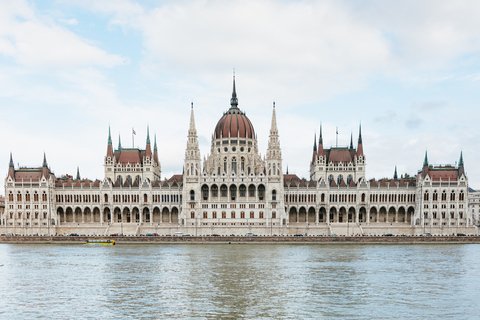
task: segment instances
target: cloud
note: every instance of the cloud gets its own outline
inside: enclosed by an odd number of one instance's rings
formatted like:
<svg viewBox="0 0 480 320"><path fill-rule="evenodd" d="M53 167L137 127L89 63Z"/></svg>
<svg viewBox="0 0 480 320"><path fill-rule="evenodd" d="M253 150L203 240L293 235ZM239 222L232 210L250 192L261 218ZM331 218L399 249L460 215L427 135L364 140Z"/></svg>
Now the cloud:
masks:
<svg viewBox="0 0 480 320"><path fill-rule="evenodd" d="M111 67L122 64L124 60L121 56L110 54L92 45L72 32L36 14L33 8L24 2L19 0L19 4L12 6L6 3L0 3L0 54L11 57L19 64L31 68L59 68L85 66Z"/></svg>
<svg viewBox="0 0 480 320"><path fill-rule="evenodd" d="M71 19L59 19L60 22L67 25L77 25L78 23L77 19L73 18Z"/></svg>

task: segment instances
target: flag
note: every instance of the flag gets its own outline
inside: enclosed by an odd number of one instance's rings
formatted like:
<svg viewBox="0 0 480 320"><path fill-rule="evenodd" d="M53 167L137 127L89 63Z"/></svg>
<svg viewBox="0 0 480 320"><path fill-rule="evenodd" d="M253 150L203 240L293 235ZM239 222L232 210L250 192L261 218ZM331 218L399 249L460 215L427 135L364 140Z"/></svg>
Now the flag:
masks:
<svg viewBox="0 0 480 320"><path fill-rule="evenodd" d="M134 129L135 128L132 128L132 132L135 136L136 134L136 133Z"/></svg>

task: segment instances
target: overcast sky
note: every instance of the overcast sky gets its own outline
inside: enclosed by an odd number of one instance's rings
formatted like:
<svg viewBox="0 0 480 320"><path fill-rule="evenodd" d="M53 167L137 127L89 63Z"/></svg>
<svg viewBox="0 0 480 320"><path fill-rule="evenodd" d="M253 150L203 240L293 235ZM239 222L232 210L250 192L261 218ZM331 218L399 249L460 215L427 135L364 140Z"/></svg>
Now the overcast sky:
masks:
<svg viewBox="0 0 480 320"><path fill-rule="evenodd" d="M150 135L156 133L163 178L182 171L189 121L190 105L193 100L202 158L210 151L211 139L216 123L229 106L232 89L232 74L235 67L239 108L245 111L254 126L262 156L266 150L274 100L283 156L283 170L308 178L314 137L323 123L324 147L334 146L338 126L338 146L349 145L351 132L356 146L360 122L369 178L392 177L396 165L399 173L416 174L421 167L426 149L431 164L456 164L462 150L470 186L480 189L479 152L480 87L480 1L466 1L197 1L60 0L51 1L0 0L0 126L1 144L0 163L6 176L11 151L16 166L41 166L44 152L55 175L75 174L78 165L82 178L103 179L109 124L115 148L120 134L124 148L132 145L132 127L136 130L135 147L145 148L146 126L150 125Z"/></svg>

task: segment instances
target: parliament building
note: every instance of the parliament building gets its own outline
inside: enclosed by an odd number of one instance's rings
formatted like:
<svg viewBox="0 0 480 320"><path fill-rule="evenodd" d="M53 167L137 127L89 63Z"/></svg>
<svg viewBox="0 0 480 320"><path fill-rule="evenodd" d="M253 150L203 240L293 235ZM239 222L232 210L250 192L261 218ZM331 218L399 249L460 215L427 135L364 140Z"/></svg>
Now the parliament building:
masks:
<svg viewBox="0 0 480 320"><path fill-rule="evenodd" d="M29 168L14 166L12 153L5 183L5 208L0 217L0 233L53 235L67 233L106 235L113 234L138 235L150 233L173 235L179 232L190 235L296 235L378 235L387 233L416 235L428 232L433 234L478 233L468 209L468 180L465 173L462 153L458 165L430 166L426 153L421 169L415 175L398 177L396 171L392 179L366 179L366 159L360 126L356 146L351 138L349 147L324 147L321 126L318 141L315 137L311 159L305 159L305 164L310 166L309 180L283 171L282 151L274 104L266 153L262 158L253 124L239 107L234 78L230 107L221 117L213 131L210 153L202 158L199 147L192 103L184 162L184 172L167 178L161 176L161 168L155 136L152 148L148 126L145 149L122 147L119 136L118 148L114 149L109 129L107 148L104 160L105 176L94 181L71 176L56 177L49 167L45 155L41 167Z"/></svg>

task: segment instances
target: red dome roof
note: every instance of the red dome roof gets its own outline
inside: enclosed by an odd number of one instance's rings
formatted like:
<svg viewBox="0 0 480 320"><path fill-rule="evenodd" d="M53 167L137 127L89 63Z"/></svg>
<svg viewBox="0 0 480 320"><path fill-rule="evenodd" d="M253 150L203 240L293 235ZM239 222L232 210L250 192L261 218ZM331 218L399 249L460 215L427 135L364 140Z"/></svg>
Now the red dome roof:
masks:
<svg viewBox="0 0 480 320"><path fill-rule="evenodd" d="M215 129L215 137L216 139L232 137L232 138L236 138L237 136L241 138L254 138L255 135L253 126L247 116L237 108L232 106L222 117L218 122Z"/></svg>

